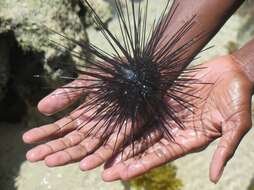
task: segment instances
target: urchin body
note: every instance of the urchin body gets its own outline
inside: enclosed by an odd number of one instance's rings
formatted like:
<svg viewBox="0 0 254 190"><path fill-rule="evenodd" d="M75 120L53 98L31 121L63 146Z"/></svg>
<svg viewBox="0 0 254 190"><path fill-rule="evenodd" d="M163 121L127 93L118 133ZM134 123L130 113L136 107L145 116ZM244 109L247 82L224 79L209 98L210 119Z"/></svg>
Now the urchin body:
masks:
<svg viewBox="0 0 254 190"><path fill-rule="evenodd" d="M117 100L119 107L125 109L126 115L130 117L134 112L138 112L136 113L143 118L149 113L148 111L150 106L156 109L156 101L163 99L163 93L160 87L160 73L159 73L156 65L150 60L140 60L140 63L130 64L126 64L120 65L118 72L119 76L115 76L112 83L109 83L107 86L108 90Z"/></svg>

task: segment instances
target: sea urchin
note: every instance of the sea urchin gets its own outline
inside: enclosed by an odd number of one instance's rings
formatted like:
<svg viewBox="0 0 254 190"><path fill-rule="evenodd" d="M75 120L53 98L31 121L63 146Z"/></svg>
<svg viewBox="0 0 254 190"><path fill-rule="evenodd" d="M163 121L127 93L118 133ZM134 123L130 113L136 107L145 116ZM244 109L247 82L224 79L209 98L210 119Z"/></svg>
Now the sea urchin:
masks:
<svg viewBox="0 0 254 190"><path fill-rule="evenodd" d="M174 2L170 9L170 0L169 0L159 19L155 20L150 30L148 30L147 25L149 0L144 1L145 6L141 6L141 2L127 1L114 0L118 20L122 38L122 42L112 33L102 21L93 8L87 0L81 1L89 10L92 14L94 21L113 50L112 54L90 43L86 45L60 34L58 34L81 47L87 53L93 56L96 59L88 59L85 69L79 69L79 74L86 76L79 79L85 81L86 85L80 87L76 87L72 90L84 90L88 96L84 104L76 109L82 110L80 116L89 114L78 127L78 129L85 127L88 123L95 122L94 126L87 131L87 136L99 136L102 144L107 144L111 133L124 134L124 139L120 148L123 148L126 144L130 144L142 137L144 133L155 128L159 130L165 137L173 140L171 132L173 127L185 128L178 113L183 110L191 112L193 106L189 98L199 98L184 90L197 81L191 75L193 68L186 69L187 65L191 62L192 58L188 53L188 49L206 35L201 33L193 37L183 44L179 46L178 42L188 33L195 23L194 16L184 23L170 39L165 37L165 33L171 22L179 5ZM72 55L83 60L86 55L71 51ZM53 42L56 46L65 48L58 43ZM117 142L118 138L114 141Z"/></svg>

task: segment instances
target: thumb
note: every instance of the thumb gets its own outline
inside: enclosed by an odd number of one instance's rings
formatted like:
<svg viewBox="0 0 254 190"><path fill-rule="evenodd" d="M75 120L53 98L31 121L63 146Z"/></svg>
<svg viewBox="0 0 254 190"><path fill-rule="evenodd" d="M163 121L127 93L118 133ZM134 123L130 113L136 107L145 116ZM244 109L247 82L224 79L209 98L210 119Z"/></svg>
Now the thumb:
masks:
<svg viewBox="0 0 254 190"><path fill-rule="evenodd" d="M241 140L249 130L251 127L251 118L250 113L242 113L244 117L238 117L241 118L237 121L231 119L224 124L222 126L222 136L218 146L214 153L211 164L210 165L210 180L215 183L217 183L222 175L224 168L229 160L232 158Z"/></svg>

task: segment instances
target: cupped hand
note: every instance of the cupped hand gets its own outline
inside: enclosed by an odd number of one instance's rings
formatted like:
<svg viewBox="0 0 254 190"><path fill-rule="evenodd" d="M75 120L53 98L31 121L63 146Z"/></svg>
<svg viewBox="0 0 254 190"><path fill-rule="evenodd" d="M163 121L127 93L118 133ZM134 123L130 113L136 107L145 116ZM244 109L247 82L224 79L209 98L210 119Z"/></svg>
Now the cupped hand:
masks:
<svg viewBox="0 0 254 190"><path fill-rule="evenodd" d="M177 129L173 131L174 142L168 140L162 136L155 136L150 142L150 146L146 146L145 151L141 149L136 152L136 158L127 154L119 154L105 164L105 169L102 176L105 181L121 180L129 180L145 173L154 168L181 157L187 154L201 151L209 145L214 139L221 138L217 147L214 153L210 166L210 180L216 184L220 178L226 164L233 156L241 140L251 127L251 100L253 85L231 55L222 57L218 58L202 65L203 69L199 70L195 77L204 83L213 83L212 86L201 84L194 87L200 90L194 94L204 98L195 102L196 109L193 114L189 115L184 124L185 129ZM126 147L127 150L132 147Z"/></svg>
<svg viewBox="0 0 254 190"><path fill-rule="evenodd" d="M83 122L88 117L84 115L81 116L82 110L75 111L65 117L54 123L37 128L32 129L23 135L24 142L29 143L47 142L34 148L27 153L27 159L32 162L44 160L47 166L56 166L65 165L69 163L80 161L80 169L85 170L92 169L106 162L106 169L103 173L103 179L107 181L111 181L120 179L127 180L143 174L151 169L192 152L199 151L205 148L212 141L220 137L221 139L212 159L210 170L210 179L215 182L219 180L226 162L231 158L241 139L251 127L251 100L252 84L244 74L238 64L233 60L231 56L225 56L209 62L203 65L204 69L198 70L196 77L204 83L211 83L214 85L194 84L200 97L206 97L195 103L195 111L186 118L185 124L185 129L180 129L176 128L173 132L175 142L170 141L156 130L147 135L151 138L145 148L141 148L135 151L134 157L127 154L120 154L112 159L114 142L118 138L116 148L123 142L124 134L119 137L114 132L106 145L102 145L99 138L87 138L86 134L89 129L93 127L94 123L89 123L89 126L76 130ZM85 85L85 80L79 79L67 85L67 88L60 88L42 100L38 106L39 111L47 115L51 115L67 107L84 94L82 88L74 90L72 87L81 87ZM127 146L125 153L132 147Z"/></svg>

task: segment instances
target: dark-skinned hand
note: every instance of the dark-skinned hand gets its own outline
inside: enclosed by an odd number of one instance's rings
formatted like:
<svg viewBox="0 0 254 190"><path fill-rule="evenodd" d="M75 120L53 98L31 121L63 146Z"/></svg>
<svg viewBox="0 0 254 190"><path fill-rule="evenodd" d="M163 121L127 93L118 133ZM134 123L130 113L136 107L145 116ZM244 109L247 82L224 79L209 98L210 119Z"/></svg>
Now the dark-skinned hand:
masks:
<svg viewBox="0 0 254 190"><path fill-rule="evenodd" d="M182 129L176 127L172 132L175 142L173 142L155 130L148 134L150 139L146 147L135 150L135 155L121 154L112 156L113 152L112 148L115 142L117 133L113 133L107 145L105 146L100 144L100 138L85 138L85 134L93 126L93 122L79 130L76 130L80 123L89 116L89 113L74 120L83 111L81 110L72 112L69 116L65 117L54 123L29 130L23 136L24 143L43 143L30 150L27 154L27 159L32 162L44 160L48 167L59 166L80 161L80 166L81 170L89 170L95 168L104 163L105 163L105 169L101 177L106 181L123 180L128 180L143 174L154 168L193 152L201 151L205 148L213 141L220 138L217 148L214 153L210 166L210 180L216 183L219 179L227 162L234 154L241 140L251 127L251 99L253 87L252 83L244 73L239 65L231 55L221 57L217 58L202 65L202 69L196 71L195 78L204 83L210 84L193 84L193 89L195 89L195 95L203 98L194 101L195 107L194 112L185 117L183 121L186 128ZM39 111L46 115L51 115L62 110L70 105L82 95L82 91L73 91L69 88L60 88L42 100L38 106ZM85 85L81 80L77 80L67 85L70 86L80 86ZM116 148L120 146L123 141L123 134L118 137ZM129 152L130 146L127 146L123 152Z"/></svg>

